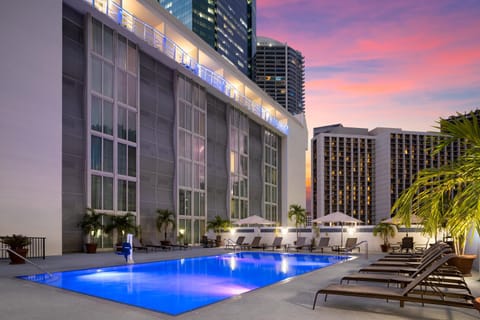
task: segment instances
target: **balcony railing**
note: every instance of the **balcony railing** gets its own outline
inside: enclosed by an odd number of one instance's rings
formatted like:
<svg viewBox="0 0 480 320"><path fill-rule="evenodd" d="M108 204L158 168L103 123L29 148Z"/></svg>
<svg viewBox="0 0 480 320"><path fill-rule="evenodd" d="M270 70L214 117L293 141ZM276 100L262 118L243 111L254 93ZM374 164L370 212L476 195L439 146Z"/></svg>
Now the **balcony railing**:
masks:
<svg viewBox="0 0 480 320"><path fill-rule="evenodd" d="M271 125L284 134L288 135L288 124L282 122L261 105L253 101L244 95L234 86L223 77L205 66L199 63L173 41L156 29L138 18L111 0L83 0L90 4L96 9L109 17L117 23L136 35L158 50L177 62L196 75L227 96L231 98L244 107L250 112L256 115Z"/></svg>

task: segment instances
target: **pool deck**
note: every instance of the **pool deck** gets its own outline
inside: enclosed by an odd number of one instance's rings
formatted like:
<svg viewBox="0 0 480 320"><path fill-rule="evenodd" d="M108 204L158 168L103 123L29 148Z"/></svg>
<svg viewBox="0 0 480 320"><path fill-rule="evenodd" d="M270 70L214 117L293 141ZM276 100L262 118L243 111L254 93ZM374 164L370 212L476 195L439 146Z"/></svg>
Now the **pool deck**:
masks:
<svg viewBox="0 0 480 320"><path fill-rule="evenodd" d="M32 265L10 265L8 260L0 260L0 306L1 314L10 320L30 319L41 320L61 319L74 320L97 319L105 320L142 319L196 319L207 320L264 319L287 320L300 319L304 320L333 319L385 320L396 319L420 319L431 320L454 319L480 319L480 313L473 309L469 309L406 303L405 308L400 308L398 302L388 302L384 300L336 296L330 296L326 303L320 295L315 311L311 309L315 292L331 283L338 283L341 276L355 271L362 266L379 258L381 254L370 254L367 261L365 254L358 254L356 259L299 276L289 280L256 290L177 316L171 316L42 285L14 278L18 275L42 273ZM109 252L93 254L78 253L32 260L41 267L49 272L124 264L123 257ZM134 257L135 263L197 256L221 254L229 251L222 248L194 248L187 250L162 251L145 253L135 252ZM474 273L472 277L465 278L474 296L480 296L480 288L479 273Z"/></svg>

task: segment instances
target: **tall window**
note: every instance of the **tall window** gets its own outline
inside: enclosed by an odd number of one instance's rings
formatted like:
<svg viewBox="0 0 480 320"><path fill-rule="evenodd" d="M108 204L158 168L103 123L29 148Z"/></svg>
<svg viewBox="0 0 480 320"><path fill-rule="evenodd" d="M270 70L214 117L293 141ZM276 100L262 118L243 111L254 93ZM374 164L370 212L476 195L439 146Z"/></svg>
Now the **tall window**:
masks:
<svg viewBox="0 0 480 320"><path fill-rule="evenodd" d="M277 135L265 129L264 140L264 190L265 218L272 221L279 221L278 212L278 146L279 140Z"/></svg>
<svg viewBox="0 0 480 320"><path fill-rule="evenodd" d="M248 201L249 185L248 175L249 169L249 156L248 152L249 148L249 129L248 118L243 114L237 110L231 108L230 117L230 169L231 187L230 192L231 196L230 213L230 219L241 219L248 216L248 209L249 205Z"/></svg>
<svg viewBox="0 0 480 320"><path fill-rule="evenodd" d="M138 97L138 57L136 45L96 20L92 18L89 55L90 69L89 119L88 142L90 152L89 173L89 206L101 212L114 214L137 211L138 195L137 165L138 149L137 145Z"/></svg>
<svg viewBox="0 0 480 320"><path fill-rule="evenodd" d="M178 181L178 196L179 228L185 230L185 241L199 242L201 237L205 232L206 208L206 92L196 84L182 76L179 76L177 90L178 88L178 108L177 112L178 126L178 163L177 171Z"/></svg>

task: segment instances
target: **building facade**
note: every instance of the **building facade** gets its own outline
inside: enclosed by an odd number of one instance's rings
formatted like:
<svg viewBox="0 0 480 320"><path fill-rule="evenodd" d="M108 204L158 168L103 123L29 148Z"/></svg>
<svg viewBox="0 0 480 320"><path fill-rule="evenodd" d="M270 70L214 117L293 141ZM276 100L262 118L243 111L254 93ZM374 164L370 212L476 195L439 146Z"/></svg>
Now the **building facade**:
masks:
<svg viewBox="0 0 480 320"><path fill-rule="evenodd" d="M290 47L286 43L282 43L276 40L264 37L257 37L257 47L254 62L254 81L276 101L292 114L296 114L303 113L305 109L305 64L303 55L298 51Z"/></svg>
<svg viewBox="0 0 480 320"><path fill-rule="evenodd" d="M430 132L414 132L391 128L377 128L372 130L357 128L346 128L339 124L314 129L314 135L311 141L312 153L312 205L313 217L319 217L336 211L340 211L361 220L366 224L375 224L391 215L391 207L405 189L409 187L418 172L426 168L436 168L456 158L461 151L459 144L453 144L436 155L432 155L433 148L441 138L440 133Z"/></svg>
<svg viewBox="0 0 480 320"><path fill-rule="evenodd" d="M244 75L153 1L125 1L122 6L110 1L64 0L48 6L38 3L15 3L8 7L8 24L14 26L22 24L20 16L27 14L42 40L22 41L23 37L32 37L27 31L4 38L12 47L1 63L9 72L1 73L5 111L0 119L2 168L0 172L1 209L5 214L0 229L2 235L15 233L47 237L47 255L54 255L82 250L83 237L78 224L88 206L103 214L103 222L106 226L113 216L133 213L144 238L160 238L155 224L158 209L168 209L174 213L178 232L183 229L186 242L197 244L206 231L206 223L217 215L233 221L256 213L284 225L288 224L287 213L289 203L305 204L304 169L307 133L304 119L290 115ZM112 236L100 232L95 235L100 248L112 249ZM37 61L33 67L20 61ZM31 44L38 46L38 50L27 50ZM5 138L14 135L15 140Z"/></svg>
<svg viewBox="0 0 480 320"><path fill-rule="evenodd" d="M174 16L205 41L209 45L232 63L246 75L251 76L252 65L252 59L255 53L256 35L256 4L255 0L239 0L233 1L221 0L157 0L161 5Z"/></svg>

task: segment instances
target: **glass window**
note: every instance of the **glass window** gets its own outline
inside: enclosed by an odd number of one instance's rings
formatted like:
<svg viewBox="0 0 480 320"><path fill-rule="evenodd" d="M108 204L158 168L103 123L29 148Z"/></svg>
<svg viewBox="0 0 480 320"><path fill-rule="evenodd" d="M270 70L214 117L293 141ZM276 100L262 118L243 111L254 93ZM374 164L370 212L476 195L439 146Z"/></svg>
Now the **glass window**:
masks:
<svg viewBox="0 0 480 320"><path fill-rule="evenodd" d="M91 128L96 131L101 132L102 128L102 100L96 96L92 96L92 100L91 119Z"/></svg>
<svg viewBox="0 0 480 320"><path fill-rule="evenodd" d="M128 42L128 71L136 74L137 72L137 55L136 46L130 42Z"/></svg>
<svg viewBox="0 0 480 320"><path fill-rule="evenodd" d="M133 212L137 211L136 210L136 182L129 181L128 184L128 211Z"/></svg>
<svg viewBox="0 0 480 320"><path fill-rule="evenodd" d="M109 97L113 97L113 66L107 63L103 63L103 93L104 95Z"/></svg>
<svg viewBox="0 0 480 320"><path fill-rule="evenodd" d="M102 61L95 57L92 57L92 65L91 69L92 79L92 90L93 90L99 93L102 93Z"/></svg>
<svg viewBox="0 0 480 320"><path fill-rule="evenodd" d="M184 128L186 128L185 119L186 118L185 114L186 110L186 106L184 102L180 102L179 105L179 116L178 114L179 120L179 127Z"/></svg>
<svg viewBox="0 0 480 320"><path fill-rule="evenodd" d="M103 177L103 209L106 210L113 210L113 178L105 177Z"/></svg>
<svg viewBox="0 0 480 320"><path fill-rule="evenodd" d="M117 127L118 132L117 133L119 138L127 140L127 113L126 109L119 107L118 110L118 129Z"/></svg>
<svg viewBox="0 0 480 320"><path fill-rule="evenodd" d="M95 136L91 136L91 168L94 170L101 170L102 168L102 139L99 137Z"/></svg>
<svg viewBox="0 0 480 320"><path fill-rule="evenodd" d="M117 57L117 66L123 69L126 70L127 58L127 46L126 41L128 41L124 37L119 35L118 37L117 48L117 54L116 59Z"/></svg>
<svg viewBox="0 0 480 320"><path fill-rule="evenodd" d="M103 171L108 172L113 172L113 141L107 139L103 139Z"/></svg>
<svg viewBox="0 0 480 320"><path fill-rule="evenodd" d="M103 125L103 132L110 135L113 135L113 104L107 101L104 101L103 112L103 120L104 118Z"/></svg>
<svg viewBox="0 0 480 320"><path fill-rule="evenodd" d="M136 142L136 125L137 127L136 120L136 113L131 111L128 111L128 140L132 142Z"/></svg>
<svg viewBox="0 0 480 320"><path fill-rule="evenodd" d="M100 55L102 55L102 25L99 21L95 20L93 20L92 25L92 50Z"/></svg>
<svg viewBox="0 0 480 320"><path fill-rule="evenodd" d="M119 143L117 153L118 151L118 165L117 163L118 169L118 173L122 175L126 175L127 173L127 148L125 144L123 144Z"/></svg>
<svg viewBox="0 0 480 320"><path fill-rule="evenodd" d="M126 202L127 204L127 182L124 180L118 180L118 189L117 193L118 193L117 209L120 211L126 211L127 207Z"/></svg>
<svg viewBox="0 0 480 320"><path fill-rule="evenodd" d="M127 102L127 74L126 72L121 70L117 70L117 97L119 101L126 104Z"/></svg>
<svg viewBox="0 0 480 320"><path fill-rule="evenodd" d="M105 26L104 27L104 57L110 60L113 60L113 30Z"/></svg>
<svg viewBox="0 0 480 320"><path fill-rule="evenodd" d="M102 206L102 176L92 175L91 184L91 204L92 208L97 209L102 209L101 204Z"/></svg>
<svg viewBox="0 0 480 320"><path fill-rule="evenodd" d="M204 113L200 113L199 116L199 127L198 134L202 136L205 136L205 115Z"/></svg>
<svg viewBox="0 0 480 320"><path fill-rule="evenodd" d="M192 107L189 105L185 105L185 129L189 130L190 132L192 129Z"/></svg>
<svg viewBox="0 0 480 320"><path fill-rule="evenodd" d="M134 147L128 146L128 175L133 177L136 176L136 148Z"/></svg>
<svg viewBox="0 0 480 320"><path fill-rule="evenodd" d="M128 104L131 106L136 107L137 105L137 78L129 74L127 75L128 79Z"/></svg>

